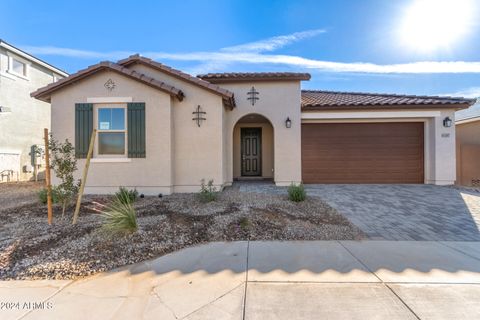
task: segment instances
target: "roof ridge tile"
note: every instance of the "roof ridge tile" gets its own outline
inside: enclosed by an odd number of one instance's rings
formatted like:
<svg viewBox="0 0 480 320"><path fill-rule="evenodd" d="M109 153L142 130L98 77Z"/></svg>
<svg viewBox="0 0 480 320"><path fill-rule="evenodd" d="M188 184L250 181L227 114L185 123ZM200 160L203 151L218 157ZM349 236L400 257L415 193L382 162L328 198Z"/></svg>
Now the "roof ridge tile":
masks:
<svg viewBox="0 0 480 320"><path fill-rule="evenodd" d="M464 97L442 96L434 95L430 96L426 95L401 94L387 93L380 93L358 92L335 91L324 90L307 89L302 89L302 94L303 92L318 93L342 94L355 95L380 96L400 97L412 98L432 99L448 99L455 100L453 99L466 100L471 100L473 99L462 98Z"/></svg>
<svg viewBox="0 0 480 320"><path fill-rule="evenodd" d="M227 72L223 73L212 73L200 74L196 77L213 83L220 83L232 81L248 81L277 80L296 80L300 81L305 80L309 80L312 76L308 73L284 72Z"/></svg>
<svg viewBox="0 0 480 320"><path fill-rule="evenodd" d="M404 95L396 94L367 93L359 92L348 92L319 90L302 90L301 93L302 100L301 104L304 111L313 110L323 110L335 108L345 109L349 106L364 107L400 107L404 106L414 107L438 106L454 108L465 108L475 103L475 99L456 98L435 96Z"/></svg>

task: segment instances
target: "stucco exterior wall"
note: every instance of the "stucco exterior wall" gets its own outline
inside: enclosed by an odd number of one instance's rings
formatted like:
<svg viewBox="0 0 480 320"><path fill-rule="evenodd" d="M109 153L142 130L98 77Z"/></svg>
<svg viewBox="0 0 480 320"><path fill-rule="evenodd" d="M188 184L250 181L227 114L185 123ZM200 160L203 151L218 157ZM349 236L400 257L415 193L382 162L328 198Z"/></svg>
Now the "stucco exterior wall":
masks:
<svg viewBox="0 0 480 320"><path fill-rule="evenodd" d="M244 116L253 113L260 114L270 121L273 128L273 148L274 168L273 177L276 184L282 186L288 185L301 182L301 138L300 81L286 81L264 82L261 81L257 82L250 82L228 83L220 85L224 88L234 92L237 106L233 111L226 111L225 120L225 124L227 128L227 139L226 148L228 173L227 182L231 183L234 176L234 128L238 121ZM259 100L252 106L251 102L247 99L247 93L253 86L259 93ZM291 128L286 128L285 122L288 116L292 122Z"/></svg>
<svg viewBox="0 0 480 320"><path fill-rule="evenodd" d="M330 111L316 112L306 112L302 113L302 121L306 123L309 122L338 122L342 123L355 122L424 122L424 135L425 183L429 184L446 185L454 184L456 174L455 147L455 130L454 126L446 129L443 125L443 119L447 116L454 120L454 110L446 110L442 111L425 109L426 110L374 111L342 111L334 112Z"/></svg>
<svg viewBox="0 0 480 320"><path fill-rule="evenodd" d="M33 170L31 166L30 149L32 145L44 145L43 138L43 128L50 128L50 104L38 100L29 96L31 92L54 81L54 74L49 70L41 66L31 62L28 68L28 79L22 78L8 72L8 57L6 48L0 48L0 106L10 109L10 111L0 113L0 171L5 170L14 170L16 175L12 178L16 181L17 175L19 180L30 180L34 179ZM43 178L44 165L39 168L39 178ZM61 78L60 74L55 77ZM29 173L25 169L31 170Z"/></svg>
<svg viewBox="0 0 480 320"><path fill-rule="evenodd" d="M432 169L430 180L429 178L425 183L441 185L450 185L455 183L456 177L456 165L455 126L453 125L449 128L443 127L443 121L446 116L450 117L453 122L455 110L447 110L441 111L441 116L431 119L431 126L434 128L433 133L430 137L430 141L435 145L433 158L435 162L433 171Z"/></svg>
<svg viewBox="0 0 480 320"><path fill-rule="evenodd" d="M224 143L223 136L224 126L223 121L225 110L223 106L222 97L197 86L141 64L137 64L128 67L132 69L173 86L183 91L185 95L184 101L173 100L172 104L173 128L173 150L173 156L174 168L173 172L174 192L195 192L199 190L201 180L214 180L214 185L218 188L222 188L227 181L225 176ZM196 121L192 120L193 116L192 112L196 110L198 104L205 113L206 120L201 122L201 127L197 125Z"/></svg>
<svg viewBox="0 0 480 320"><path fill-rule="evenodd" d="M480 180L480 120L472 122L468 122L456 125L457 169L457 184L471 186L478 180Z"/></svg>
<svg viewBox="0 0 480 320"><path fill-rule="evenodd" d="M272 125L269 123L239 123L234 127L233 138L233 178L238 179L241 175L241 128L246 128L253 127L262 129L261 143L262 169L262 178L273 178L274 174L274 143L273 139L274 134Z"/></svg>
<svg viewBox="0 0 480 320"><path fill-rule="evenodd" d="M172 155L174 130L172 121L173 105L170 95L145 85L114 72L104 71L56 92L51 96L52 106L52 133L56 139L62 141L66 139L74 143L75 117L75 103L84 103L89 102L89 98L104 98L111 101L110 105L125 105L125 103L115 103L119 97L130 98L132 102L145 102L146 130L146 158L101 159L95 157L91 162L86 185L85 192L102 194L115 192L121 186L136 188L141 193L153 195L171 193L173 189L173 159ZM103 85L108 79L112 79L116 85L115 90L109 91ZM86 159L79 159L76 177L80 178ZM99 104L94 104L95 111ZM54 179L53 184L57 183L58 179Z"/></svg>

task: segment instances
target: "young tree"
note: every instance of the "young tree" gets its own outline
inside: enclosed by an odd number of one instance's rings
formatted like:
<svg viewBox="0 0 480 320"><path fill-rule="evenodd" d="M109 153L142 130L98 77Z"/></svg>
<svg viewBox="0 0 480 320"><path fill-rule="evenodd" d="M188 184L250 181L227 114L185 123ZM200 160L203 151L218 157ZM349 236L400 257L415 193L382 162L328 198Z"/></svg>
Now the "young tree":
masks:
<svg viewBox="0 0 480 320"><path fill-rule="evenodd" d="M61 182L57 187L59 201L62 205L62 218L64 217L65 211L67 206L74 198L78 191L80 183L80 180L76 181L73 174L77 169L77 164L75 156L75 150L72 144L66 139L63 143L56 140L51 135L49 144L49 148L51 152L51 167L54 171L55 175Z"/></svg>

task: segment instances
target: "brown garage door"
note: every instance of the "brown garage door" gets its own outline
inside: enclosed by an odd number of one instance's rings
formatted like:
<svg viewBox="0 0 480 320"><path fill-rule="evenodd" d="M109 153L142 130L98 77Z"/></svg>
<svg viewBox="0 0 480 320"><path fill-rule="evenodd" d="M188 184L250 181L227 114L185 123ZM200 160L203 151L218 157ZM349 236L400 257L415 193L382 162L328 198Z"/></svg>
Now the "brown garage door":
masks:
<svg viewBox="0 0 480 320"><path fill-rule="evenodd" d="M302 124L302 175L304 183L424 183L424 131L422 122L406 123L400 123L340 123L318 124Z"/></svg>

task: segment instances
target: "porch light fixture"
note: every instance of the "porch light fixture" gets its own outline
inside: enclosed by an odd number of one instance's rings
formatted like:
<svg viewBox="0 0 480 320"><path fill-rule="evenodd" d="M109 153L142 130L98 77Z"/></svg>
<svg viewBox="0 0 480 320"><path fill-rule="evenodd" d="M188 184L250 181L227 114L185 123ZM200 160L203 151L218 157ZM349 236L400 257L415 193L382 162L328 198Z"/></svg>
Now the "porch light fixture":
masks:
<svg viewBox="0 0 480 320"><path fill-rule="evenodd" d="M443 126L447 128L451 127L452 125L452 120L448 117L446 117L443 121Z"/></svg>
<svg viewBox="0 0 480 320"><path fill-rule="evenodd" d="M291 123L292 123L290 118L288 116L285 122L286 129L287 128L291 128Z"/></svg>

